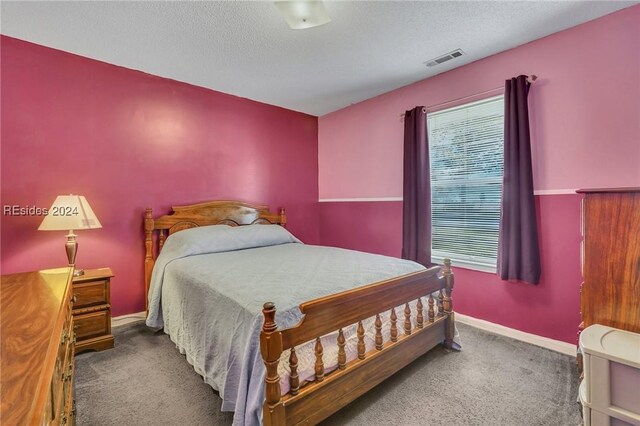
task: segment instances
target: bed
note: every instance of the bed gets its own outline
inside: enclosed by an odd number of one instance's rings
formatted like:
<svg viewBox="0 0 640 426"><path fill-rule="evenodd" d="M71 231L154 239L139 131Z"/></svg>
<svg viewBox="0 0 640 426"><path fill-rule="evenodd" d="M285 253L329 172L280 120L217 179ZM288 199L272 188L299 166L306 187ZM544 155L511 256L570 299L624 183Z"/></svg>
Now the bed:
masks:
<svg viewBox="0 0 640 426"><path fill-rule="evenodd" d="M317 424L437 345L452 349L455 330L452 306L453 276L448 259L444 265L427 268L409 261L342 249L304 245L285 230L286 216L284 209L272 214L268 208L235 201L213 201L187 206L176 206L171 213L154 219L151 208L145 211L145 288L147 295L147 325L163 329L207 383L220 392L224 411L234 411L234 425L278 425Z"/></svg>

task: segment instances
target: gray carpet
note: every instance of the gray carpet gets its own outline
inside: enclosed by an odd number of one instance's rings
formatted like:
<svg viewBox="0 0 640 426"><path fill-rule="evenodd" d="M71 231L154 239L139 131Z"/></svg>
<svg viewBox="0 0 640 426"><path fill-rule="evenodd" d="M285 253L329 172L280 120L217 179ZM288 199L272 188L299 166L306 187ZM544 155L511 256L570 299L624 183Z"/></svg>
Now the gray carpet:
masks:
<svg viewBox="0 0 640 426"><path fill-rule="evenodd" d="M580 419L576 398L578 384L574 358L541 348L459 324L463 347L462 353L447 353L439 346L326 421L322 425L480 425L484 426L517 425L579 425ZM221 399L193 370L165 334L152 332L140 322L114 329L117 347L105 352L80 354L76 359L76 395L79 425L98 426L109 425L231 425L232 414L220 412Z"/></svg>

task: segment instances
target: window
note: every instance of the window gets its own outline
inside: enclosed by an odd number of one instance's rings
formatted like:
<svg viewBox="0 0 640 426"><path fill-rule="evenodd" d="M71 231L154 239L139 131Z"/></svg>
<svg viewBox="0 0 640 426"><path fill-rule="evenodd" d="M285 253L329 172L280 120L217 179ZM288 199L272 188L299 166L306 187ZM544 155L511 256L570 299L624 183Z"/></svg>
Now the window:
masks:
<svg viewBox="0 0 640 426"><path fill-rule="evenodd" d="M436 112L427 114L430 150L432 198L432 256L435 262L449 256L456 265L489 272L496 272L496 266L503 170L504 96L499 96Z"/></svg>

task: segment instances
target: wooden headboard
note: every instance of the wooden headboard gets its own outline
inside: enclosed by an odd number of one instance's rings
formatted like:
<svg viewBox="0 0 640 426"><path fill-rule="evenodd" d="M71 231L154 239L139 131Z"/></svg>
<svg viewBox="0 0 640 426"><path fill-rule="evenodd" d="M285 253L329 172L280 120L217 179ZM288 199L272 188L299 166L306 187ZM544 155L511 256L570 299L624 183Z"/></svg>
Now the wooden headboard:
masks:
<svg viewBox="0 0 640 426"><path fill-rule="evenodd" d="M145 237L145 310L148 310L148 294L152 272L157 254L161 251L167 236L179 231L201 226L224 224L232 226L238 226L254 224L278 224L286 227L286 218L285 209L281 208L278 214L271 213L267 207L249 204L237 201L210 201L197 204L182 206L173 206L171 213L154 219L152 208L146 208L144 221ZM158 248L156 251L154 235L158 231Z"/></svg>

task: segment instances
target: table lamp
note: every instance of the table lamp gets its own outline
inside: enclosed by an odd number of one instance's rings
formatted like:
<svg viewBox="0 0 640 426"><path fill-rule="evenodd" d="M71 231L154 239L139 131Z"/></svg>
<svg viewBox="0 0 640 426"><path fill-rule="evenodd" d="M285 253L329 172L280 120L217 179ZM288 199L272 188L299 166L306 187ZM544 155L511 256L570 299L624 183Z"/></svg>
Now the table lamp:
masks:
<svg viewBox="0 0 640 426"><path fill-rule="evenodd" d="M99 221L84 196L74 195L62 195L57 197L38 229L48 231L60 231L64 230L68 231L66 245L66 253L68 258L69 266L75 266L75 260L77 249L76 235L73 230L93 229L102 227ZM76 269L73 276L79 276L84 274L84 270Z"/></svg>

